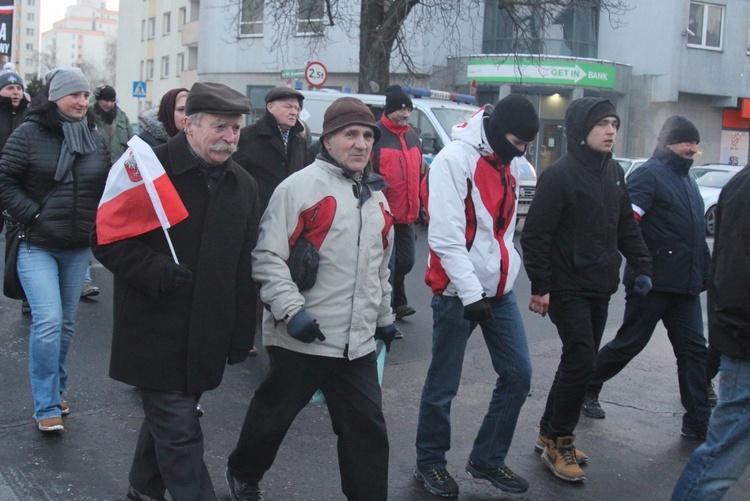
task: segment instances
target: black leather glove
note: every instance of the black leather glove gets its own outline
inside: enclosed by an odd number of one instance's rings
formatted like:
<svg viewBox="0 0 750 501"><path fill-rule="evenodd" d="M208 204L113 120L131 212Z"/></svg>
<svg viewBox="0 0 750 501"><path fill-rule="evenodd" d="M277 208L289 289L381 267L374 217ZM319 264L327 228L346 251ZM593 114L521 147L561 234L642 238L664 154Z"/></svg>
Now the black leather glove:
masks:
<svg viewBox="0 0 750 501"><path fill-rule="evenodd" d="M478 301L465 306L463 315L464 319L471 321L480 322L484 320L487 320L493 317L490 301L488 298L483 298Z"/></svg>
<svg viewBox="0 0 750 501"><path fill-rule="evenodd" d="M311 343L317 339L323 341L326 339L315 319L311 318L303 308L287 322L287 331L291 336L300 341L306 343Z"/></svg>
<svg viewBox="0 0 750 501"><path fill-rule="evenodd" d="M649 276L643 275L637 275L634 279L632 291L635 296L642 297L648 294L652 287L652 282Z"/></svg>
<svg viewBox="0 0 750 501"><path fill-rule="evenodd" d="M163 292L170 292L184 285L190 285L193 281L192 271L184 265L170 262L162 269L160 280L160 290Z"/></svg>
<svg viewBox="0 0 750 501"><path fill-rule="evenodd" d="M229 352L227 356L227 365L234 365L242 362L248 358L249 353L249 349L241 349L233 347L230 347Z"/></svg>
<svg viewBox="0 0 750 501"><path fill-rule="evenodd" d="M391 343L394 339L396 335L397 331L395 324L391 324L386 326L380 327L376 327L374 338L377 340L381 340L384 342L387 352L389 352Z"/></svg>

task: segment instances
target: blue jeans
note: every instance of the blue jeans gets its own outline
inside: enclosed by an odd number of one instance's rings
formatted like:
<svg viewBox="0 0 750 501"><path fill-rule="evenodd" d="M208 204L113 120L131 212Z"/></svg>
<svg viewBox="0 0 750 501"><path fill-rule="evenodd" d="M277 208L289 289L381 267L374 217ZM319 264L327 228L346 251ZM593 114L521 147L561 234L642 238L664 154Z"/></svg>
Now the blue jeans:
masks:
<svg viewBox="0 0 750 501"><path fill-rule="evenodd" d="M35 416L37 420L61 416L61 394L66 390L67 376L66 357L73 335L76 314L79 302L81 285L88 261L89 248L71 250L51 249L21 241L17 262L17 271L31 309L32 317L29 344L29 368Z"/></svg>
<svg viewBox="0 0 750 501"><path fill-rule="evenodd" d="M683 417L683 424L687 426L705 425L708 421L711 413L707 398L707 372L706 365L707 357L706 340L703 334L703 325L700 299L698 295L677 294L653 291L644 297L627 296L623 322L614 339L599 350L596 360L596 369L588 385L587 393L598 397L604 383L616 375L636 356L646 347L659 321L663 321L677 361L678 380L682 404L686 411Z"/></svg>
<svg viewBox="0 0 750 501"><path fill-rule="evenodd" d="M392 306L394 308L409 304L405 292L405 277L413 268L415 261L415 235L414 224L394 224L394 245L389 265L390 273L390 282L393 288L392 295Z"/></svg>
<svg viewBox="0 0 750 501"><path fill-rule="evenodd" d="M531 364L525 331L514 293L510 291L501 299L492 300L493 319L479 323L497 376L489 408L476 437L470 457L471 461L481 467L490 468L503 466L512 440L520 410L528 394L531 377ZM459 297L433 296L433 334L432 357L421 399L416 443L418 467L446 467L445 453L450 447L451 430L450 417L451 403L459 388L465 351L468 339L477 324L463 319L463 305Z"/></svg>
<svg viewBox="0 0 750 501"><path fill-rule="evenodd" d="M732 485L741 477L750 464L750 361L722 356L720 366L719 400L711 416L706 441L697 448L691 456L676 484L672 496L672 501L708 501L721 499Z"/></svg>

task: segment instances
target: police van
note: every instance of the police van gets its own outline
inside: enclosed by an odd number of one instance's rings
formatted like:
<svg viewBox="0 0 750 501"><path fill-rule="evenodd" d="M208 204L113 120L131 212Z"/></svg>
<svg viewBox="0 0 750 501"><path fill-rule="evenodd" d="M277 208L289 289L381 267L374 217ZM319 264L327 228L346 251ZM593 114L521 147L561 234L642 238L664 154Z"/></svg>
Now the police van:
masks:
<svg viewBox="0 0 750 501"><path fill-rule="evenodd" d="M467 121L479 108L471 104L475 101L473 96L402 86L403 90L410 96L414 107L409 120L411 126L420 136L425 160L429 163L437 152L451 141L450 134L453 126ZM341 97L352 97L360 99L372 110L377 121L381 118L385 105L385 95L346 93L334 90L323 89L316 91L301 91L305 97L300 118L306 122L315 141L320 136L325 112L332 102Z"/></svg>

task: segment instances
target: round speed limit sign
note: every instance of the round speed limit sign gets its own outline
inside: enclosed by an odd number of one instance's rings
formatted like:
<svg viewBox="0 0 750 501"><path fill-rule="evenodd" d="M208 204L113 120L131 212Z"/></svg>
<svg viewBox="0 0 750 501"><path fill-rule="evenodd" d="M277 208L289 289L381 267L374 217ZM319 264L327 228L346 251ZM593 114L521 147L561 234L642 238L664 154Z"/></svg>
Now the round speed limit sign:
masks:
<svg viewBox="0 0 750 501"><path fill-rule="evenodd" d="M328 72L323 63L316 61L308 63L305 69L305 79L310 86L317 87L323 86L327 80L328 76Z"/></svg>

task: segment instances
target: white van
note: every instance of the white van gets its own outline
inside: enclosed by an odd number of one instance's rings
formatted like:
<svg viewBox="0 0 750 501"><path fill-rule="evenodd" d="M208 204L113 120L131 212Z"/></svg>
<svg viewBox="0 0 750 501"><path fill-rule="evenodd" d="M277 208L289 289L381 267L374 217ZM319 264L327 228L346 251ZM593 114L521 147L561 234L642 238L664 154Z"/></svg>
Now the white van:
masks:
<svg viewBox="0 0 750 501"><path fill-rule="evenodd" d="M409 120L411 125L419 134L422 141L422 149L425 160L429 163L437 152L451 141L450 134L452 126L465 122L479 107L466 103L474 97L437 91L433 91L402 86L405 92L410 95L414 108ZM360 99L371 108L377 120L379 120L385 106L385 95L380 95L345 93L333 90L325 89L317 91L301 91L305 98L300 118L307 123L315 140L321 135L324 112L332 102L341 97L354 97Z"/></svg>

